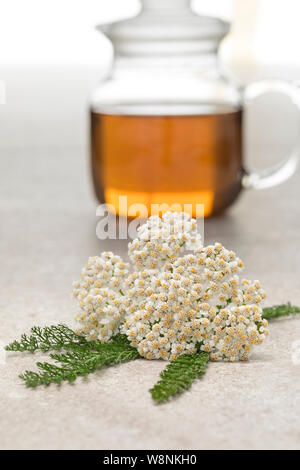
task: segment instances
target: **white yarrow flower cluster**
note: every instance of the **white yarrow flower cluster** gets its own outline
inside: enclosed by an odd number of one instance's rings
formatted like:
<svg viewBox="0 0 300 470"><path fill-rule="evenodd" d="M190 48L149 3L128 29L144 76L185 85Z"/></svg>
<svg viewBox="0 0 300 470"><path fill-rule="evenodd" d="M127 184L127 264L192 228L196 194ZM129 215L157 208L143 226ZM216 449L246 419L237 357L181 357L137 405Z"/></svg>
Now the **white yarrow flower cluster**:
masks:
<svg viewBox="0 0 300 470"><path fill-rule="evenodd" d="M125 284L125 280L128 275L129 265L119 257L110 252L106 252L99 256L91 257L86 264L81 273L81 280L73 283L73 295L77 299L80 312L75 318L80 324L77 333L83 335L89 340L99 340L103 342L107 342L119 332L120 323L125 319L120 310L121 299L124 294L122 290Z"/></svg>
<svg viewBox="0 0 300 470"><path fill-rule="evenodd" d="M130 276L127 282L129 290L123 304L128 313L123 328L133 346L137 348L141 356L151 359L175 360L180 354L193 354L199 349L208 352L212 360L235 361L248 359L252 345L261 343L267 334L267 322L262 319L262 310L260 305L266 294L260 289L259 282L244 281L241 283L237 274L242 270L243 264L234 253L227 250L219 244L199 250L196 254L177 259L174 263L167 263L161 273L156 276L146 271Z"/></svg>
<svg viewBox="0 0 300 470"><path fill-rule="evenodd" d="M186 250L194 250L201 246L201 238L197 231L197 222L188 214L167 212L161 218L157 216L150 217L145 224L138 228L138 237L131 243L129 243L129 255L130 259L137 270L152 269L161 269L167 260L173 260Z"/></svg>
<svg viewBox="0 0 300 470"><path fill-rule="evenodd" d="M129 254L136 270L129 274L129 266L111 253L90 259L83 271L81 282L75 283L74 295L78 300L81 311L77 318L81 324L81 333L89 339L98 339L108 341L119 332L126 334L132 346L136 348L141 356L150 359L175 360L180 354L194 354L198 351L208 352L212 361L231 361L248 360L252 347L261 344L268 334L268 322L262 318L262 303L266 295L258 281L241 280L239 275L243 268L243 263L234 252L228 250L219 243L204 248L200 247L200 238L196 231L196 221L187 215L167 213L162 219L153 216L139 231L137 240L129 244ZM178 257L186 247L193 252L182 257ZM183 222L187 231L183 232Z"/></svg>

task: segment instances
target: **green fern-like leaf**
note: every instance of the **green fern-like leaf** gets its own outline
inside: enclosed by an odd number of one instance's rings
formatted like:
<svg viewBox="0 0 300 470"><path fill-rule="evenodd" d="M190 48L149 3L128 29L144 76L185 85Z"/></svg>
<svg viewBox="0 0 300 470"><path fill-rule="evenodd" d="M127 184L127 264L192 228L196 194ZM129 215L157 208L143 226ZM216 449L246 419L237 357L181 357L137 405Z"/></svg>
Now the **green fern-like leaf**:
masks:
<svg viewBox="0 0 300 470"><path fill-rule="evenodd" d="M38 371L25 371L20 377L28 387L36 387L40 385L49 385L52 383L60 384L64 381L73 382L77 377L86 376L94 372L102 367L132 360L139 358L139 354L135 348L131 347L126 336L122 335L118 335L114 337L111 343L102 344L100 341L89 342L84 338L79 336L65 325L58 325L44 328L36 327L32 327L30 336L23 334L20 341L15 341L6 347L7 351L31 352L40 351L44 352L53 351L61 351L61 353L50 354L50 358L56 363L41 362L37 363Z"/></svg>
<svg viewBox="0 0 300 470"><path fill-rule="evenodd" d="M295 306L292 306L290 302L286 304L281 305L265 308L264 307L263 313L263 317L268 320L276 319L282 317L291 316L289 315L300 313L300 308Z"/></svg>
<svg viewBox="0 0 300 470"><path fill-rule="evenodd" d="M31 335L22 334L20 341L14 341L6 347L6 351L11 351L26 352L24 351L34 352L39 350L45 352L52 350L71 349L77 346L90 348L90 345L83 337L79 336L73 331L65 325L61 324L43 328L39 327L35 327L31 328Z"/></svg>
<svg viewBox="0 0 300 470"><path fill-rule="evenodd" d="M107 349L103 351L81 350L68 352L65 354L51 354L50 358L54 360L56 364L44 362L37 363L40 372L26 371L19 376L28 387L34 388L40 385L50 385L51 383L60 384L64 381L73 382L79 377L84 377L105 366L113 365L138 359L139 355L136 349L130 347L120 346L120 344L111 344L111 350Z"/></svg>
<svg viewBox="0 0 300 470"><path fill-rule="evenodd" d="M174 361L170 363L160 375L160 379L154 387L150 391L153 399L158 403L164 402L170 398L183 392L189 388L194 380L204 375L206 371L208 360L209 362L209 354L202 352L195 355L184 355L180 356Z"/></svg>
<svg viewBox="0 0 300 470"><path fill-rule="evenodd" d="M84 338L78 335L65 325L61 324L43 328L33 327L30 335L22 334L20 341L15 341L6 347L7 351L31 352L40 351L44 352L57 351L57 353L49 356L55 363L42 362L38 363L38 372L26 371L20 376L27 386L34 387L41 385L60 384L64 381L74 382L78 376L84 377L94 372L102 367L137 359L140 357L136 349L131 347L126 336L118 335L109 343L103 344L99 341L89 342ZM202 351L195 355L183 355L168 365L162 373L159 381L150 391L154 400L159 403L188 389L196 378L201 376L205 373L209 356ZM287 304L263 309L263 317L268 320L289 316L300 312L300 308Z"/></svg>

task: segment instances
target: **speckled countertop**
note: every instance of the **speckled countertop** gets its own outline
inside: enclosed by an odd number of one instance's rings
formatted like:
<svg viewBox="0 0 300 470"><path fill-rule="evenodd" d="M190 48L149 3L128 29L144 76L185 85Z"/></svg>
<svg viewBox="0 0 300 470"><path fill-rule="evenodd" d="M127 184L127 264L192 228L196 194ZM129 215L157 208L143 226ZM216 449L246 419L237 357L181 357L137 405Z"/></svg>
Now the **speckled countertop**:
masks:
<svg viewBox="0 0 300 470"><path fill-rule="evenodd" d="M211 364L205 378L197 382L188 393L163 406L155 406L147 391L154 383L165 364L161 362L138 361L103 370L73 385L27 390L17 377L20 372L33 366L42 356L7 354L6 364L0 365L0 449L285 449L300 448L300 366L293 363L291 353L293 343L300 340L300 318L275 322L271 327L271 336L263 346L256 350L251 362L244 364ZM69 150L19 150L1 151L0 170L1 258L0 340L3 344L14 339L35 324L45 325L60 322L70 322L74 313L74 305L70 295L72 280L76 278L87 257L107 249L125 255L127 242L100 242L96 237L95 202L89 188L89 179L84 152ZM246 273L249 278L259 278L268 294L268 304L290 301L300 304L300 215L299 211L300 179L299 172L289 183L270 191L245 193L227 214L217 219L207 221L205 227L206 242L220 241L237 252L246 263Z"/></svg>

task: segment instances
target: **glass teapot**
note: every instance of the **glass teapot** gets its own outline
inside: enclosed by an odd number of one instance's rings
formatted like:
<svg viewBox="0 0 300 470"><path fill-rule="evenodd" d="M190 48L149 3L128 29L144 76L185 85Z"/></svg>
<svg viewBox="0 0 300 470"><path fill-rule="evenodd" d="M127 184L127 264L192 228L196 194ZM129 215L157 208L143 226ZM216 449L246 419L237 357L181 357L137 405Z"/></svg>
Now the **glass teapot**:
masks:
<svg viewBox="0 0 300 470"><path fill-rule="evenodd" d="M262 173L250 173L245 170L243 159L243 108L245 103L266 92L275 91L286 93L299 105L298 91L287 83L276 81L259 82L242 91L224 77L219 70L218 46L229 30L229 24L219 19L196 15L190 8L190 0L142 0L142 11L134 18L98 27L113 42L115 58L111 68L94 92L91 102L91 117L92 163L94 186L99 202L106 203L111 211L123 216L135 217L138 213L144 217L169 210L187 210L195 216L199 215L198 207L204 206L204 216L213 216L230 206L244 188L267 188L283 182L294 173L297 165L296 152L278 166Z"/></svg>

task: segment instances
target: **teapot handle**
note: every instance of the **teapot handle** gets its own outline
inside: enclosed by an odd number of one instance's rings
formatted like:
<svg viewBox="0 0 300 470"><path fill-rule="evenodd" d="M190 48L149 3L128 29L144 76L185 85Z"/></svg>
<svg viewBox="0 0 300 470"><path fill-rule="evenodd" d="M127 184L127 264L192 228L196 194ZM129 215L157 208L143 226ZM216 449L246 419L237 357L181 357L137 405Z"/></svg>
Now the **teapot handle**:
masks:
<svg viewBox="0 0 300 470"><path fill-rule="evenodd" d="M276 186L286 181L293 176L296 171L299 159L300 137L300 92L296 85L284 81L276 80L265 80L248 85L244 91L244 102L246 106L254 100L267 93L272 92L284 94L288 95L299 110L299 115L298 136L297 141L293 150L281 163L272 167L262 171L246 172L243 178L242 183L243 187L247 189L264 189Z"/></svg>

